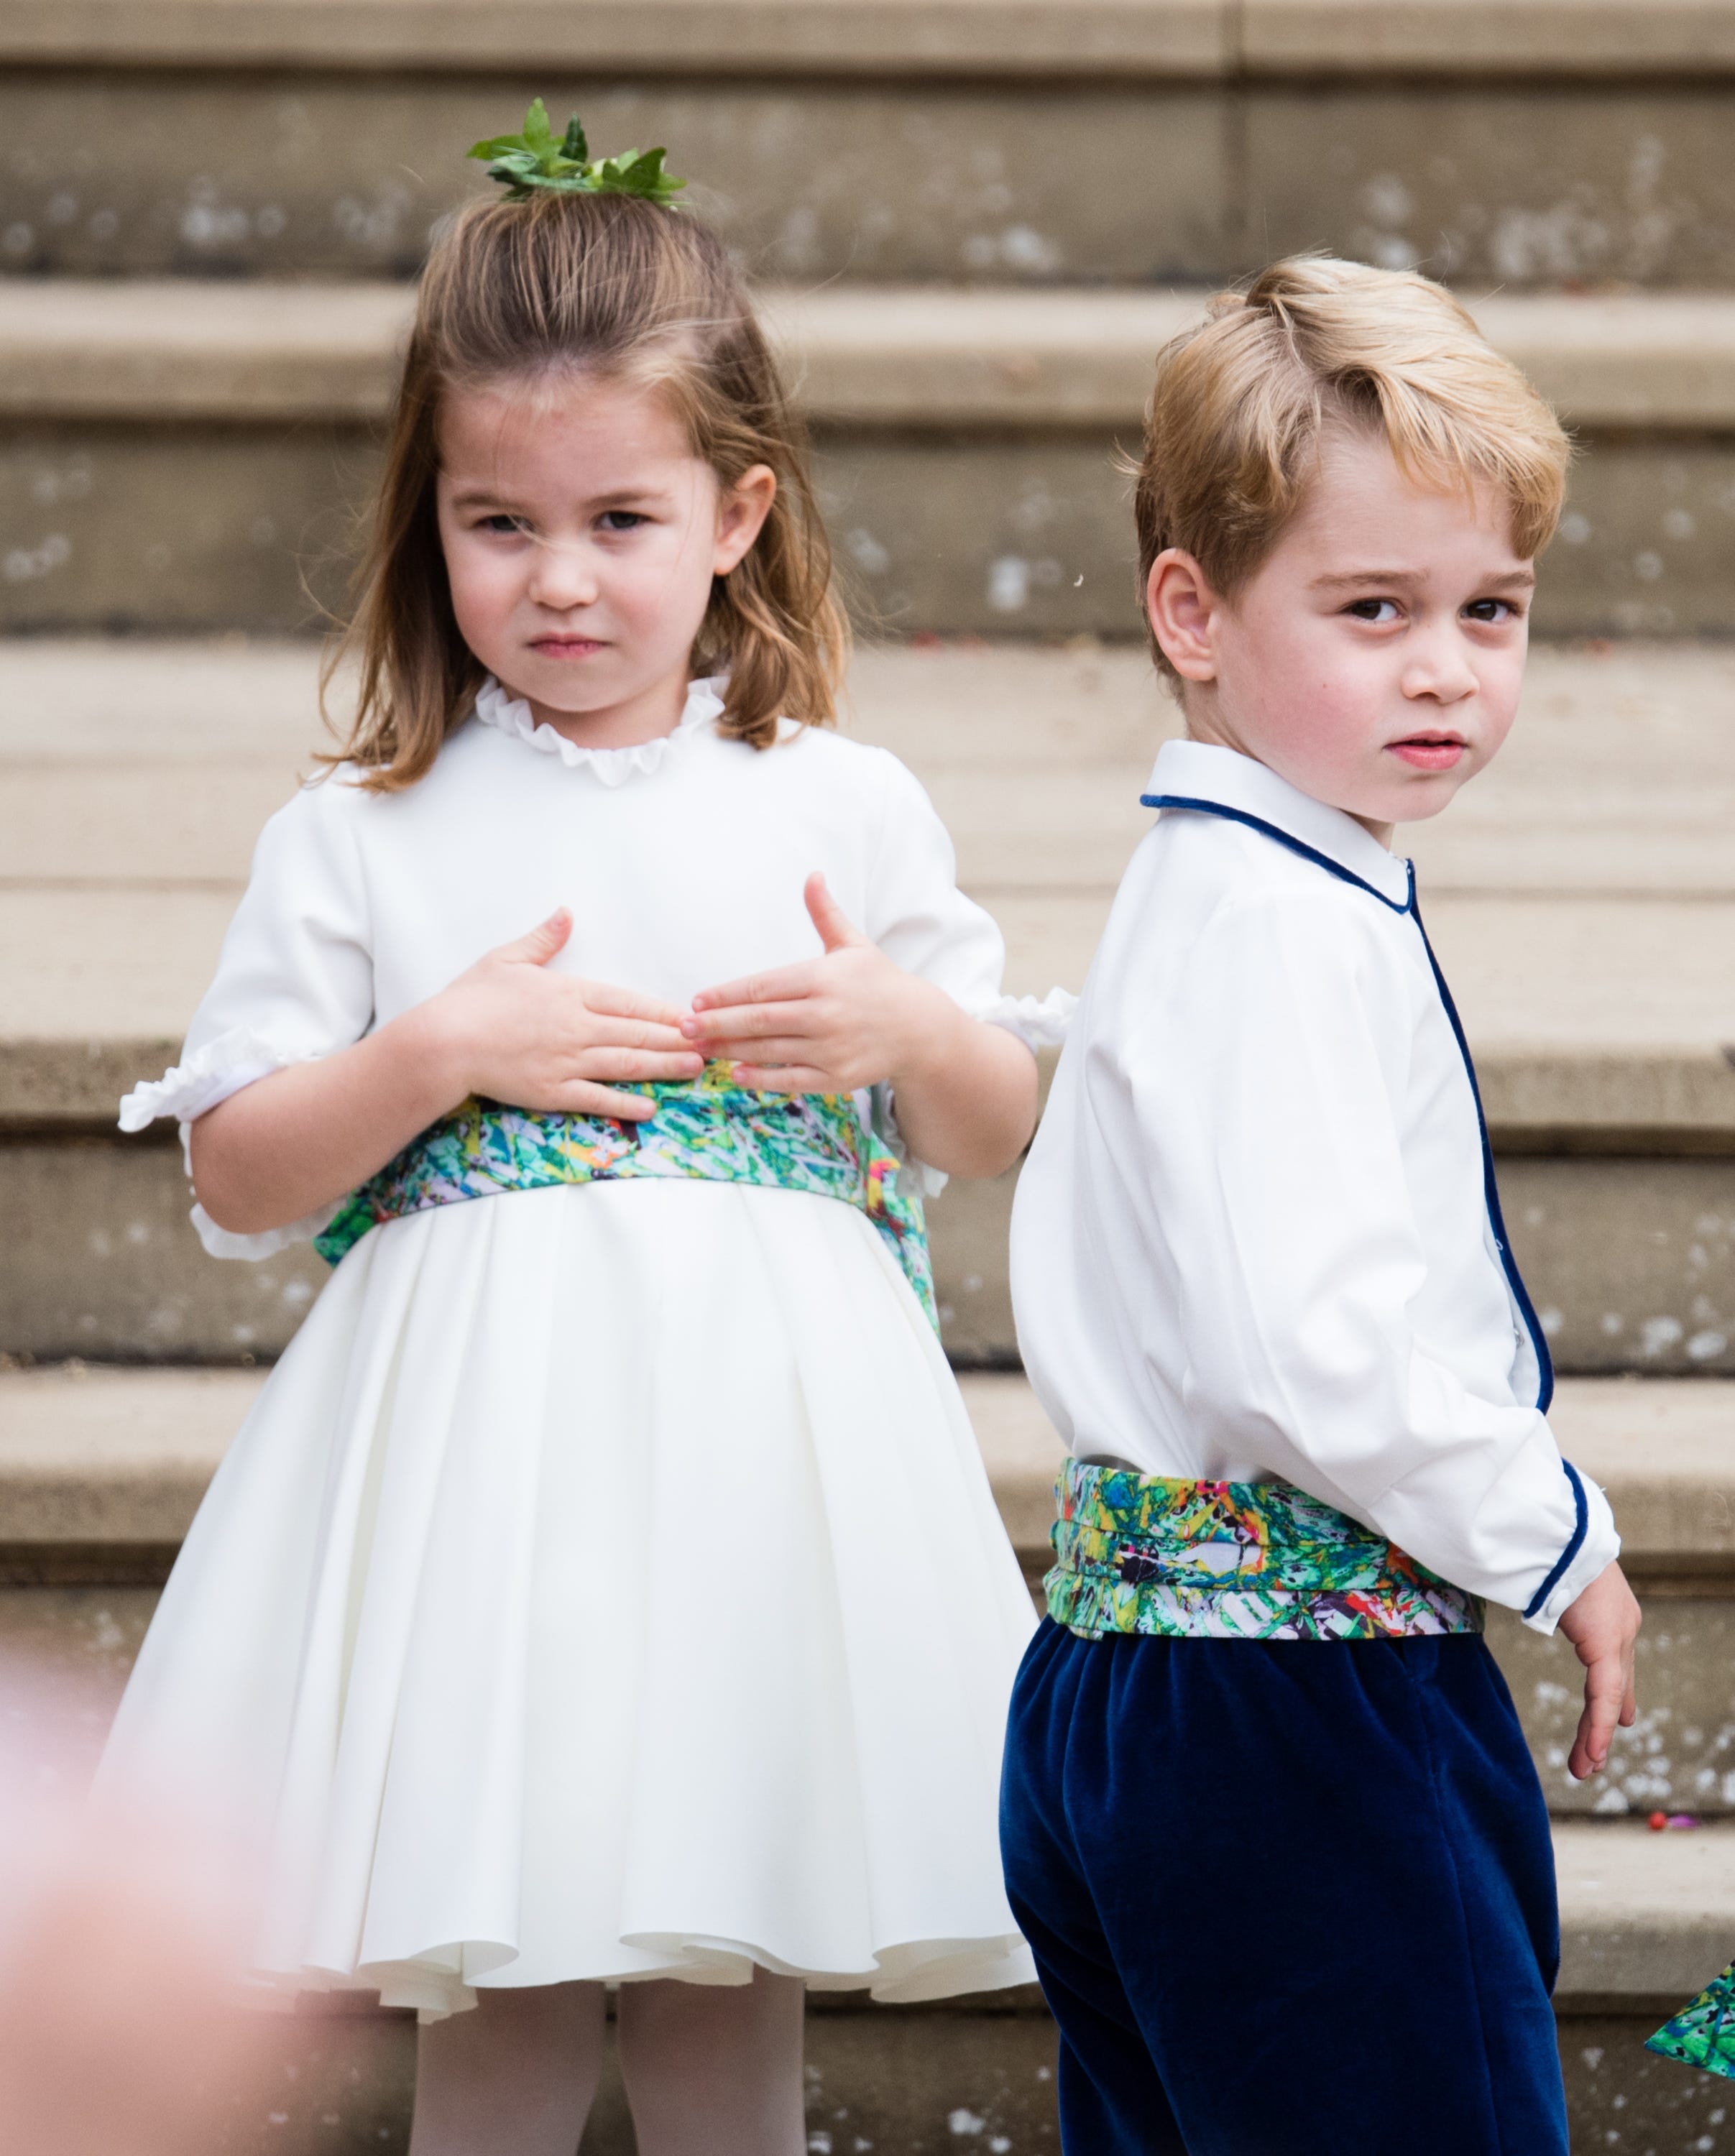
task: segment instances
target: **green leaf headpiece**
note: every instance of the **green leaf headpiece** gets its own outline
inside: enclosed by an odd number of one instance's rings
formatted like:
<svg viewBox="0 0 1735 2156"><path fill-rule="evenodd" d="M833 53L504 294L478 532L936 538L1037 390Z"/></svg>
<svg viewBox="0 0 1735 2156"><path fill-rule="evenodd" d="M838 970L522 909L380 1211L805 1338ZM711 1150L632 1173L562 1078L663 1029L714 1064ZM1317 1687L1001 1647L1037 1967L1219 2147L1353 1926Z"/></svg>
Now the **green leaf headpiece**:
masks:
<svg viewBox="0 0 1735 2156"><path fill-rule="evenodd" d="M563 138L554 138L545 105L540 97L531 104L521 134L478 141L466 155L488 162L489 177L507 187L507 200L526 201L536 190L581 193L613 193L638 197L665 208L679 208L675 198L687 184L663 171L665 149L629 150L612 157L591 160L584 131L576 115L569 120Z"/></svg>

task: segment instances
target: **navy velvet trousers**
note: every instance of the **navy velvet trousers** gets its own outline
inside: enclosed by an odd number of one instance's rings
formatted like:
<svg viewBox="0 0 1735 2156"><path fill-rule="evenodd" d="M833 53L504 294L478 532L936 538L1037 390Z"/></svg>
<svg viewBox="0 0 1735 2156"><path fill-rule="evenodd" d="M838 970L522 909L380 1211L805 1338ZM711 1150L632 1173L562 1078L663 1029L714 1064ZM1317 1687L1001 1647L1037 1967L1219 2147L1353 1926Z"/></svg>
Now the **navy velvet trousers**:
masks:
<svg viewBox="0 0 1735 2156"><path fill-rule="evenodd" d="M1550 1997L1559 1950L1554 1873L1545 1803L1503 1678L1477 1635L1348 1643L1075 1637L1045 1620L1027 1654L1014 1693L1002 1799L1002 1842L1009 1890L1060 2029L1061 2143L1070 2156L1568 2156L1564 2101Z"/></svg>

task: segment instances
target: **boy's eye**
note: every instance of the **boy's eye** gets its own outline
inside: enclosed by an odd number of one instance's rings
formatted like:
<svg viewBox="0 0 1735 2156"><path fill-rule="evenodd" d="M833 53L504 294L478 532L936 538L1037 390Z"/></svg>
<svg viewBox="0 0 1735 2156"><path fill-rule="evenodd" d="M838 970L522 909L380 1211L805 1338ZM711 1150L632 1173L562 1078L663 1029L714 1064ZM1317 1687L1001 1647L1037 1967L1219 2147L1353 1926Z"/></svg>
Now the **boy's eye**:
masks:
<svg viewBox="0 0 1735 2156"><path fill-rule="evenodd" d="M1471 603L1465 610L1468 618L1481 623L1496 624L1517 618L1518 610L1511 601L1499 598L1486 598Z"/></svg>
<svg viewBox="0 0 1735 2156"><path fill-rule="evenodd" d="M1395 621L1399 618L1397 603L1389 599L1369 598L1351 602L1346 610L1352 618L1363 621L1383 624Z"/></svg>
<svg viewBox="0 0 1735 2156"><path fill-rule="evenodd" d="M613 531L627 531L636 528L649 520L642 513L620 510L605 511L599 520L603 529Z"/></svg>

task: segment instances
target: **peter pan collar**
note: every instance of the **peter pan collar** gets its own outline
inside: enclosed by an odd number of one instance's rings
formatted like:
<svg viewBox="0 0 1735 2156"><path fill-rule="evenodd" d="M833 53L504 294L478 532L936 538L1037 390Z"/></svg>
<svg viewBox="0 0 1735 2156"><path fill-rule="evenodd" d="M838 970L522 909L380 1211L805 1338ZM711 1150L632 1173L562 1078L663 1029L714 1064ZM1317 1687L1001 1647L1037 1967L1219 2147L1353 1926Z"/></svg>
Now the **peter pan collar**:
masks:
<svg viewBox="0 0 1735 2156"><path fill-rule="evenodd" d="M1225 747L1173 739L1160 749L1142 803L1150 808L1193 807L1263 829L1286 844L1324 859L1324 865L1372 889L1389 905L1407 911L1413 896L1409 863L1388 851L1354 818L1301 792L1268 767Z"/></svg>
<svg viewBox="0 0 1735 2156"><path fill-rule="evenodd" d="M721 714L726 675L699 679L690 684L682 716L670 733L642 742L612 748L589 748L573 743L546 723L537 724L526 701L511 698L495 677L489 675L477 693L475 713L479 721L545 753L556 754L568 768L588 768L603 786L615 788L636 774L653 775L675 750Z"/></svg>

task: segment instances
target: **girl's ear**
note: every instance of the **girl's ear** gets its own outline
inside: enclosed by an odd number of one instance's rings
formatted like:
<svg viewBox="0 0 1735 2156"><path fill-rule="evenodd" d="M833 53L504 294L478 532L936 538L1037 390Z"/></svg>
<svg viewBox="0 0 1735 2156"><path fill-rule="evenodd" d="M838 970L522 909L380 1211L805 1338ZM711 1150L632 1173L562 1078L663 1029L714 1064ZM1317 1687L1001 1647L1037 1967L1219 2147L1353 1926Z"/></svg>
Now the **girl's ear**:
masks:
<svg viewBox="0 0 1735 2156"><path fill-rule="evenodd" d="M1160 553L1152 565L1146 587L1147 611L1153 636L1178 674L1184 680L1203 682L1216 679L1214 631L1223 604L1193 557L1173 547Z"/></svg>
<svg viewBox="0 0 1735 2156"><path fill-rule="evenodd" d="M777 477L770 467L762 464L752 466L719 501L713 574L726 575L742 561L757 538L770 511L777 490Z"/></svg>

